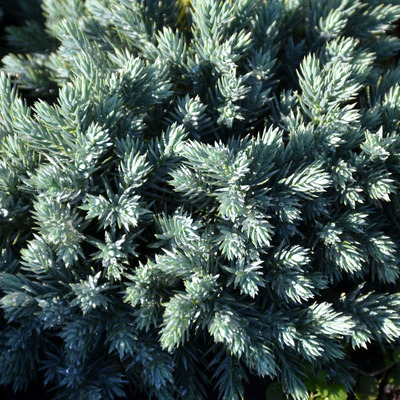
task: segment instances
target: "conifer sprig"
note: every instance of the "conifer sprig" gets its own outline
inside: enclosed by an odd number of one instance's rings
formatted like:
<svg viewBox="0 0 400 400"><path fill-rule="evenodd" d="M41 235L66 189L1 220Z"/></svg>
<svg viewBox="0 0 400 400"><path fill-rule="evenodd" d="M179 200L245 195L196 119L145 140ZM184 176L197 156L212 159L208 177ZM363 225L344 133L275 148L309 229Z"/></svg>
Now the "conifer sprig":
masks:
<svg viewBox="0 0 400 400"><path fill-rule="evenodd" d="M385 346L400 340L399 263L400 102L398 53L400 42L393 29L400 16L400 2L395 0L381 2L362 0L330 1L245 0L233 1L46 0L40 1L17 0L26 23L6 29L8 42L16 50L4 57L0 81L0 303L0 383L19 391L40 376L58 399L116 399L126 395L135 398L143 391L151 399L206 399L216 395L221 400L246 399L246 380L251 374L278 381L285 393L295 400L308 399L306 380L309 369L336 368L331 380L350 390L354 384L347 348L367 348L373 340Z"/></svg>

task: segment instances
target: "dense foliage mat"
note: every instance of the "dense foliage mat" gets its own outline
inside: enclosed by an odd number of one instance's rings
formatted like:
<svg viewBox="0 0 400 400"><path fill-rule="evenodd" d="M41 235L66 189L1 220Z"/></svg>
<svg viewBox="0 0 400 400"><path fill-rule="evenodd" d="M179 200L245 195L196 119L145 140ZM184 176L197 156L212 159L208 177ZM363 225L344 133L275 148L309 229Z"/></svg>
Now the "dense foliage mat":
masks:
<svg viewBox="0 0 400 400"><path fill-rule="evenodd" d="M17 23L5 29L10 53L3 58L0 93L0 383L18 392L35 380L49 388L54 399L85 400L152 397L156 399L246 399L245 382L255 376L277 381L267 391L306 400L320 378L338 400L362 382L354 379L354 356L360 348L386 348L400 339L399 249L400 229L400 67L397 60L400 44L393 25L400 17L400 1L350 0L191 0L22 0L4 3L3 13Z"/></svg>

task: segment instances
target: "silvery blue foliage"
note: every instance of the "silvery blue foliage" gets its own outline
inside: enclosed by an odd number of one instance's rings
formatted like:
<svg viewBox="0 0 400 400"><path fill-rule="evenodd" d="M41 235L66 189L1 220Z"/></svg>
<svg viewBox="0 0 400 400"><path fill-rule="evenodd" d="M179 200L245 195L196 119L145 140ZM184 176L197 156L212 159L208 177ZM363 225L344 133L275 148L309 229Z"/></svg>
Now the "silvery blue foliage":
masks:
<svg viewBox="0 0 400 400"><path fill-rule="evenodd" d="M331 378L351 389L352 384L347 348L367 348L371 342L394 343L400 339L399 250L400 228L399 196L400 174L400 68L397 57L400 47L394 24L400 17L400 1L343 0L236 0L148 1L134 0L18 0L25 25L6 28L9 45L15 50L4 57L0 84L0 384L22 389L40 374L44 384L55 389L55 399L91 399L138 398L140 392L156 399L245 399L245 378L251 374L279 381L285 393L295 399L307 399L305 375L309 368L333 370Z"/></svg>

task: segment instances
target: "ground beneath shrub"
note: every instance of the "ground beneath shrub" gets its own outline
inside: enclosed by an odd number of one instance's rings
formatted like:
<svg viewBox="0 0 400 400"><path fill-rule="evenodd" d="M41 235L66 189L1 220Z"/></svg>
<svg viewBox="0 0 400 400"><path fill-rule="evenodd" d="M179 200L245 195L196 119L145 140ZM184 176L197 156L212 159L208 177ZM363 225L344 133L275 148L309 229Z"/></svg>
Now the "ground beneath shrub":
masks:
<svg viewBox="0 0 400 400"><path fill-rule="evenodd" d="M381 388L378 399L376 400L400 400L400 388L397 388L392 384L387 383L387 384L382 385Z"/></svg>

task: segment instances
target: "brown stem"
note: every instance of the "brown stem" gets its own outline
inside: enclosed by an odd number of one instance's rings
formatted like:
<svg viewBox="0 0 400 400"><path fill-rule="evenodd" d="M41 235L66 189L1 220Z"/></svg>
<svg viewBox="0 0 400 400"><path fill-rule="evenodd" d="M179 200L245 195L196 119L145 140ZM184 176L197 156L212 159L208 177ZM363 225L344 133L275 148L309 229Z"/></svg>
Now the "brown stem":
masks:
<svg viewBox="0 0 400 400"><path fill-rule="evenodd" d="M370 372L366 372L359 369L356 371L362 375L369 376L373 377L378 375L384 372L385 372L393 367L397 363L392 363L391 365L384 367L376 371Z"/></svg>

